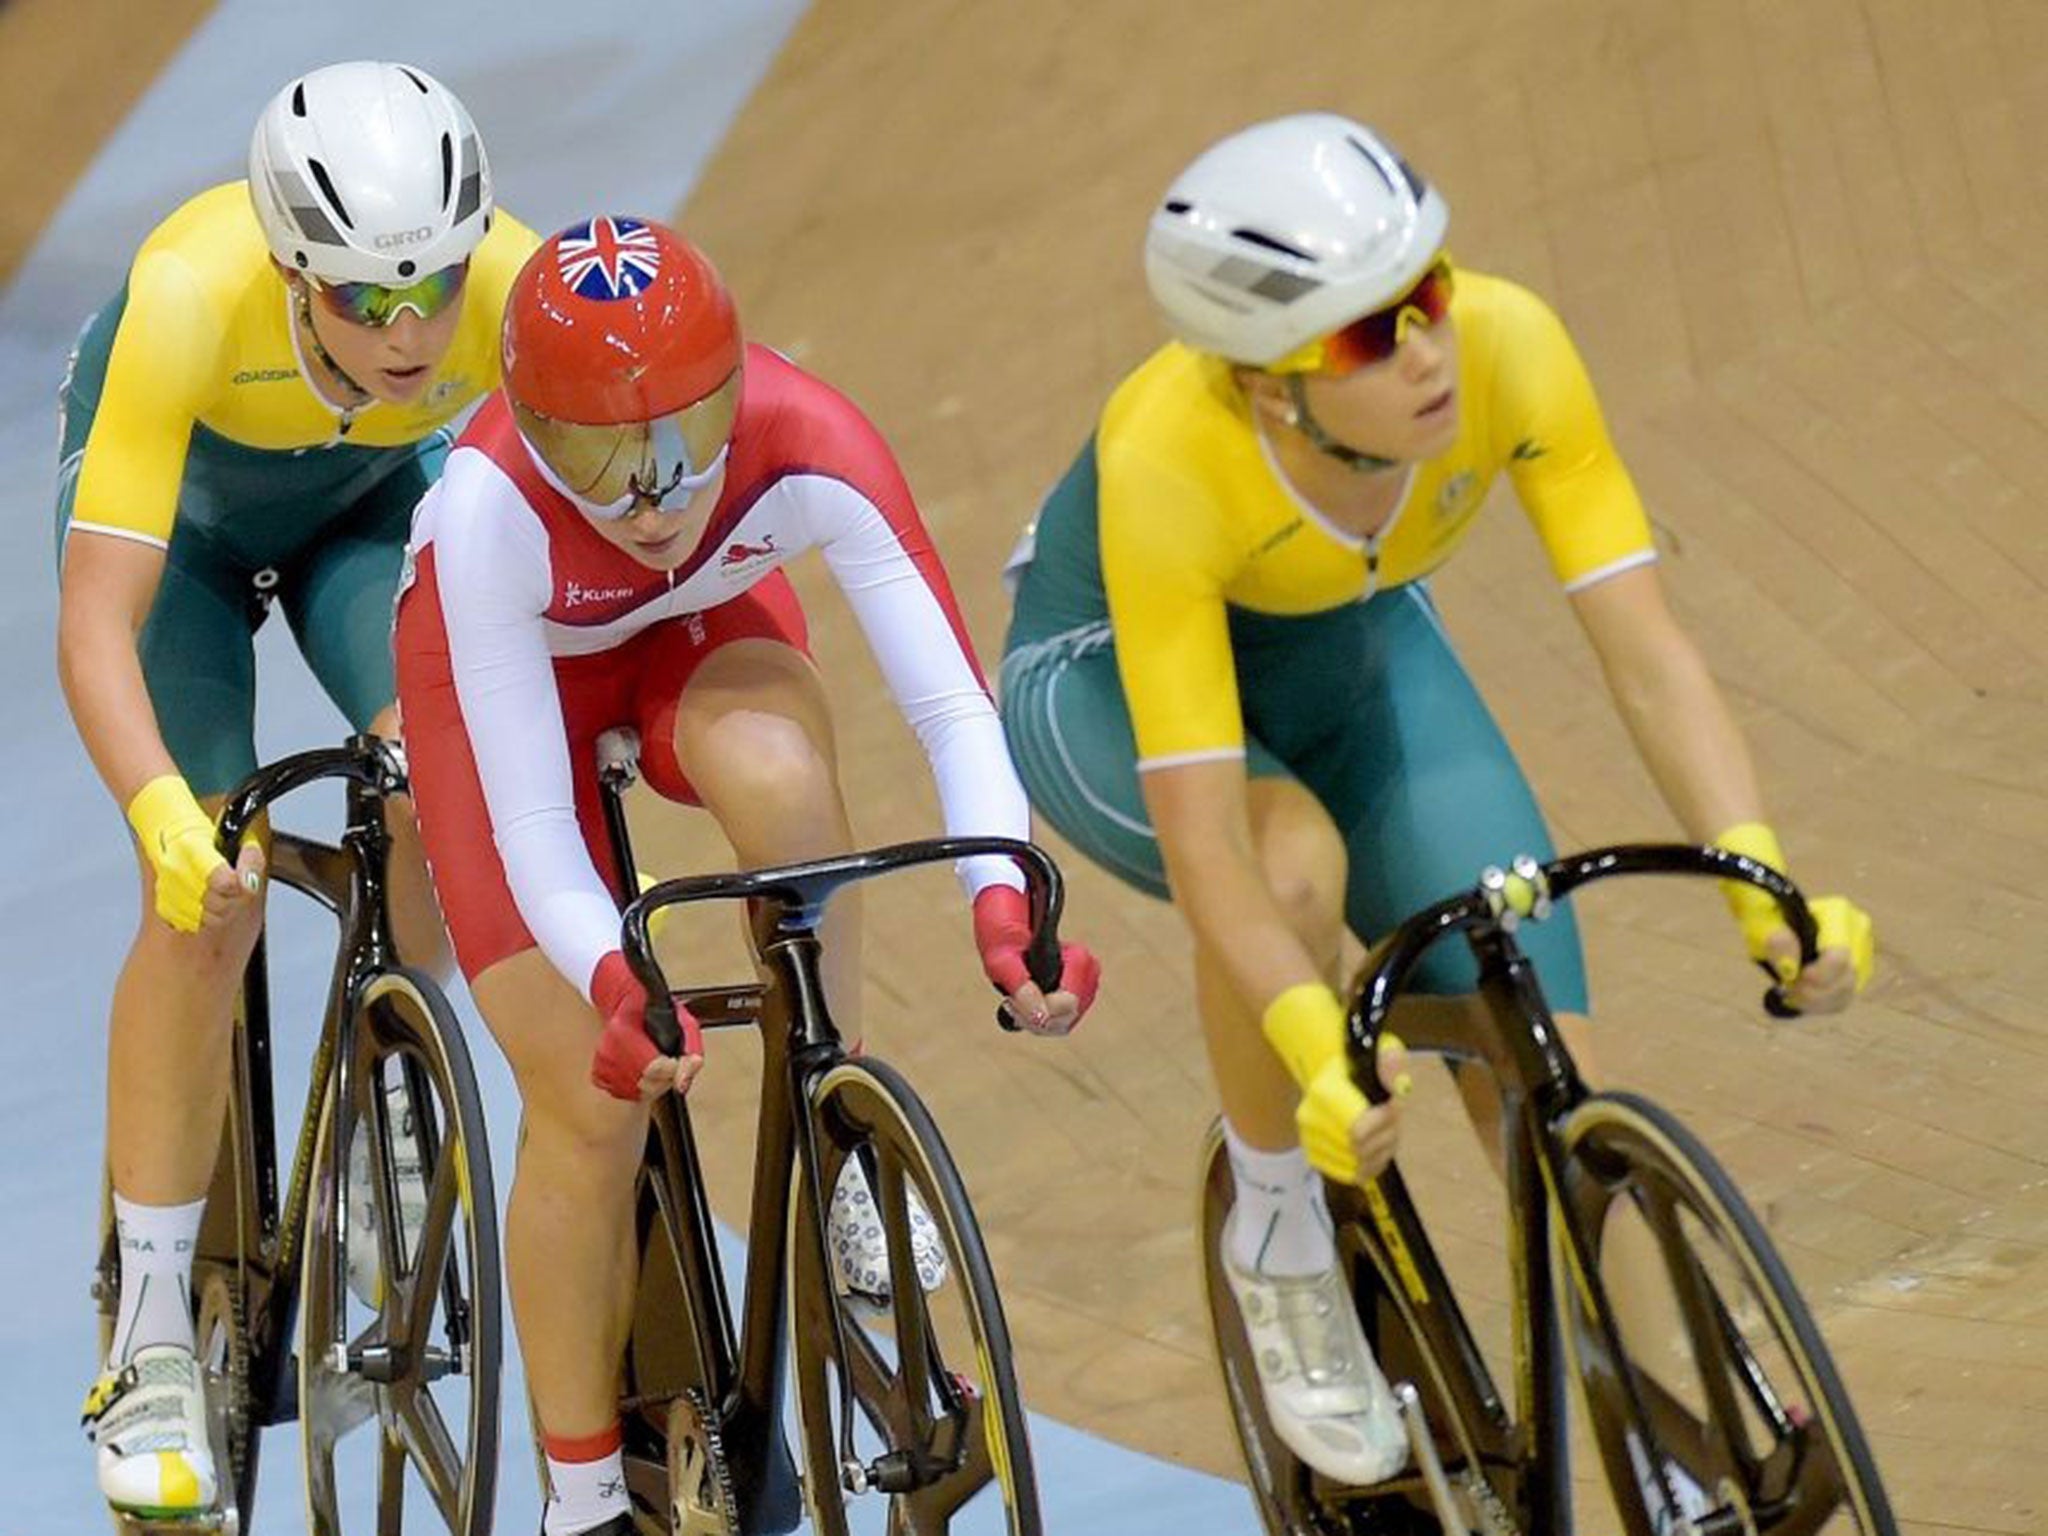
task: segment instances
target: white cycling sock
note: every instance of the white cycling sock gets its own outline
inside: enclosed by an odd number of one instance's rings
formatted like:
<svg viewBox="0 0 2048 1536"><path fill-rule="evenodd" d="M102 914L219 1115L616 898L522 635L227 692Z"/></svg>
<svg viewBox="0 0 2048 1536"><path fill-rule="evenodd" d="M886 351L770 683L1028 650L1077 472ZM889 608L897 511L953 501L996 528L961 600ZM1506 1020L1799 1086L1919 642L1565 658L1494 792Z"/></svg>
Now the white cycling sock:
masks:
<svg viewBox="0 0 2048 1536"><path fill-rule="evenodd" d="M624 1475L619 1428L615 1425L601 1435L571 1441L548 1435L545 1447L550 1493L544 1517L543 1536L579 1536L630 1510Z"/></svg>
<svg viewBox="0 0 2048 1536"><path fill-rule="evenodd" d="M1299 1146L1278 1152L1263 1151L1244 1142L1226 1120L1224 1134L1236 1188L1236 1201L1226 1235L1229 1256L1240 1269L1275 1276L1314 1275L1332 1267L1336 1258L1331 1221L1320 1181Z"/></svg>
<svg viewBox="0 0 2048 1536"><path fill-rule="evenodd" d="M172 1343L190 1350L194 1344L190 1289L193 1254L205 1204L204 1199L177 1206L151 1206L128 1201L116 1193L113 1200L120 1258L120 1300L108 1360L110 1368L124 1366L138 1349Z"/></svg>

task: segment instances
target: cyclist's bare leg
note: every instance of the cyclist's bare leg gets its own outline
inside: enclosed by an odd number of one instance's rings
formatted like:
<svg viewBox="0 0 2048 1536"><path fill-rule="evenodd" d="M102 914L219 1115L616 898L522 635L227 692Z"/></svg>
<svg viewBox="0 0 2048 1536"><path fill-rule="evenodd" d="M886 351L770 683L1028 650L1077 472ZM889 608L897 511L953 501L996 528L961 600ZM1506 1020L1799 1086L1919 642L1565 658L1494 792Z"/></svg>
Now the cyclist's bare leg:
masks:
<svg viewBox="0 0 2048 1536"><path fill-rule="evenodd" d="M1258 1011L1235 992L1219 956L1196 944L1197 1002L1226 1120L1227 1152L1235 1185L1234 1205L1221 1244L1225 1270L1255 1356L1268 1419L1290 1449L1330 1478L1369 1483L1391 1474L1408 1456L1405 1441L1388 1386L1358 1322L1342 1313L1343 1286L1321 1182L1303 1156L1294 1117L1299 1091L1262 1032ZM1246 788L1253 852L1276 907L1325 982L1335 982L1343 951L1347 853L1330 816L1307 789L1289 780L1253 779ZM1298 1320L1310 1316L1330 1319L1322 1329L1302 1329Z"/></svg>
<svg viewBox="0 0 2048 1536"><path fill-rule="evenodd" d="M1248 805L1254 842L1267 883L1288 922L1314 958L1324 979L1335 983L1343 939L1346 849L1328 814L1309 790L1289 779L1259 778L1248 783ZM1299 1091L1261 1031L1258 1007L1246 1002L1228 980L1223 961L1198 940L1194 948L1197 1006L1225 1117L1239 1136L1257 1149L1277 1151L1299 1146L1294 1114Z"/></svg>
<svg viewBox="0 0 2048 1536"><path fill-rule="evenodd" d="M804 654L774 641L739 640L719 648L695 670L677 705L674 739L677 760L729 841L742 868L835 855L853 849L852 831L837 776L836 746L829 705L816 670ZM834 896L821 927L822 960L829 1004L842 1033L849 1041L860 1036L861 912L857 887Z"/></svg>
<svg viewBox="0 0 2048 1536"><path fill-rule="evenodd" d="M204 1434L203 1401L188 1312L192 1256L217 1156L229 1087L233 1012L239 982L262 925L261 903L237 900L224 919L190 935L173 929L155 912L154 871L138 850L142 917L119 974L110 1010L107 1163L121 1243L119 1293L106 1370L87 1397L86 1414L96 1445L100 1491L119 1508L197 1514L216 1498L217 1479ZM217 813L219 796L204 805Z"/></svg>
<svg viewBox="0 0 2048 1536"><path fill-rule="evenodd" d="M387 895L395 938L402 960L445 981L452 973L450 946L435 897L409 796L391 796L385 806L385 823L392 842L387 871ZM371 733L395 743L400 737L396 705L381 711L370 725Z"/></svg>
<svg viewBox="0 0 2048 1536"><path fill-rule="evenodd" d="M1468 1115L1497 1175L1505 1175L1505 1154L1501 1132L1501 1103L1497 1086L1489 1073L1475 1066L1453 1074ZM1560 1012L1554 1016L1565 1045L1588 1088L1598 1088L1601 1079L1594 1033L1587 1015ZM1472 1016L1475 1029L1489 1028L1485 1005L1480 996L1442 997L1411 995L1398 1003L1392 1025L1398 1030L1402 1016L1416 1009L1447 1009Z"/></svg>
<svg viewBox="0 0 2048 1536"><path fill-rule="evenodd" d="M585 1437L604 1432L616 1420L618 1372L630 1323L634 1283L632 1212L634 1173L646 1139L646 1108L610 1098L588 1079L600 1024L594 1012L536 947L489 966L472 983L472 993L514 1072L522 1097L522 1124L503 1242L514 1318L536 1415L545 1432L557 1437Z"/></svg>
<svg viewBox="0 0 2048 1536"><path fill-rule="evenodd" d="M128 1200L153 1207L186 1204L206 1196L217 1153L228 1088L232 1017L237 988L261 926L261 909L253 906L224 925L191 935L173 930L154 910L154 873L139 853L142 921L118 977L111 1008L108 1077L108 1164L115 1190ZM217 813L221 798L204 801L208 813Z"/></svg>

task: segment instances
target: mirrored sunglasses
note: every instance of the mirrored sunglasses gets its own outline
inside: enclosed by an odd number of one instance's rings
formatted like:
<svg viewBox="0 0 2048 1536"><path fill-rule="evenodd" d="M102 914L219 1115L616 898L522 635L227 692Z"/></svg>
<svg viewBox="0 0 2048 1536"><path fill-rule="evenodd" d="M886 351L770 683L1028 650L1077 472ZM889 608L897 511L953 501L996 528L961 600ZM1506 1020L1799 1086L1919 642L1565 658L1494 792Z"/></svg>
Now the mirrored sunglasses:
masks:
<svg viewBox="0 0 2048 1536"><path fill-rule="evenodd" d="M1455 285L1452 265L1448 256L1440 255L1412 288L1393 303L1353 321L1329 335L1312 342L1268 368L1273 373L1313 373L1339 378L1392 357L1415 325L1434 326L1449 316Z"/></svg>
<svg viewBox="0 0 2048 1536"><path fill-rule="evenodd" d="M400 313L410 308L422 321L432 320L454 302L464 288L468 270L467 260L431 273L413 284L396 288L368 282L327 283L309 277L309 284L329 313L350 323L371 328L384 328L395 322Z"/></svg>

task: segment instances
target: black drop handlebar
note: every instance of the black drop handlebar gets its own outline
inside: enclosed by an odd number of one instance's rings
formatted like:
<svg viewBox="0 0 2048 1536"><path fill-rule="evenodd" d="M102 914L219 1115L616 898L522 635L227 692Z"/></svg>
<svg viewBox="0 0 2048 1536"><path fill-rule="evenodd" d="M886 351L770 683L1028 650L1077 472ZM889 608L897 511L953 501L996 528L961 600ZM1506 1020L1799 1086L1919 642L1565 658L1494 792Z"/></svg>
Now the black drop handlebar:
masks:
<svg viewBox="0 0 2048 1536"><path fill-rule="evenodd" d="M981 856L1005 856L1017 864L1026 879L1033 933L1024 958L1032 979L1048 992L1059 984L1062 967L1057 931L1064 900L1062 878L1052 859L1033 843L1008 838L971 837L920 840L819 860L749 871L678 878L652 885L625 909L623 954L650 998L645 1015L649 1035L664 1054L675 1055L682 1044L671 989L651 946L648 928L650 916L667 907L707 900L761 899L779 908L778 925L787 931L814 929L827 899L840 887L915 866ZM1001 1006L996 1019L1007 1030L1019 1028Z"/></svg>
<svg viewBox="0 0 2048 1536"><path fill-rule="evenodd" d="M397 744L372 735L362 734L350 737L343 745L300 752L259 769L235 788L217 820L217 846L231 864L237 859L242 837L273 802L309 784L338 777L379 796L406 792L408 780L404 756Z"/></svg>
<svg viewBox="0 0 2048 1536"><path fill-rule="evenodd" d="M1376 945L1353 992L1349 1010L1348 1049L1353 1076L1372 1103L1388 1098L1375 1066L1378 1039L1412 969L1435 943L1454 932L1510 931L1521 919L1542 919L1551 904L1587 884L1610 876L1644 874L1698 876L1745 881L1773 896L1798 942L1803 966L1818 959L1818 929L1802 893L1782 874L1751 858L1722 849L1684 844L1628 844L1590 850L1541 864L1524 855L1505 870L1489 870L1476 887L1416 913ZM1783 986L1774 981L1764 996L1764 1007L1776 1018L1796 1017L1799 1011L1786 1000Z"/></svg>

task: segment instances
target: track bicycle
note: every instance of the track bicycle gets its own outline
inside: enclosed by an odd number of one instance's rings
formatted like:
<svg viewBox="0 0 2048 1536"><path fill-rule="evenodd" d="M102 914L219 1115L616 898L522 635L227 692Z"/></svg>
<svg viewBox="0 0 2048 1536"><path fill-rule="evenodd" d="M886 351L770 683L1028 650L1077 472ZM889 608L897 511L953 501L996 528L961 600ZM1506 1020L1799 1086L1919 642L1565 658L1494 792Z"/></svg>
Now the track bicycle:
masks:
<svg viewBox="0 0 2048 1536"><path fill-rule="evenodd" d="M1897 1529L1871 1453L1820 1333L1762 1225L1703 1144L1670 1113L1636 1094L1587 1090L1561 1040L1536 975L1513 934L1580 886L1616 874L1675 874L1746 880L1776 897L1809 963L1817 956L1815 925L1797 889L1770 868L1719 849L1635 844L1487 871L1478 886L1417 913L1374 947L1351 994L1348 1049L1354 1079L1375 1103L1386 1100L1374 1064L1378 1039L1410 970L1434 942L1462 933L1478 960L1483 1011L1442 1009L1400 1018L1408 1049L1444 1056L1456 1072L1485 1072L1501 1095L1514 1375L1505 1392L1491 1374L1395 1162L1363 1187L1327 1186L1345 1278L1407 1426L1412 1458L1403 1474L1370 1488L1341 1487L1308 1468L1273 1434L1264 1416L1256 1369L1218 1254L1234 1191L1218 1129L1205 1150L1201 1203L1205 1283L1229 1403L1263 1528L1276 1536L1567 1536L1574 1526L1567 1452L1567 1381L1577 1379L1625 1536L1894 1536ZM1627 1335L1611 1299L1607 1254L1627 1245L1660 1259L1671 1337ZM1765 1006L1781 1017L1790 1012L1774 987Z"/></svg>
<svg viewBox="0 0 2048 1536"><path fill-rule="evenodd" d="M339 942L288 1183L279 1190L267 949L259 936L236 1005L227 1114L194 1259L192 1292L211 1446L222 1489L220 1508L198 1523L116 1519L123 1531L249 1530L254 1507L261 1429L297 1420L304 1450L307 1527L318 1536L428 1528L475 1536L491 1531L498 1448L501 1322L497 1219L483 1109L462 1030L436 981L398 961L387 904L385 803L408 785L399 748L362 734L340 747L300 753L259 770L231 794L219 818L219 845L230 860L273 802L317 780L344 781L345 826L334 845L277 830L270 836L267 876L324 906L339 922ZM95 1283L104 1349L111 1331L120 1272L109 1206Z"/></svg>
<svg viewBox="0 0 2048 1536"><path fill-rule="evenodd" d="M1042 1531L1031 1449L996 1280L964 1184L930 1113L900 1073L842 1043L824 996L818 928L827 899L843 886L917 866L991 854L1012 858L1025 874L1035 921L1028 967L1049 990L1061 974L1056 930L1063 898L1059 870L1036 845L1002 838L937 838L776 868L665 881L647 888L623 912L623 951L648 992L648 1031L667 1055L681 1047L673 1004L686 1004L705 1030L758 1027L764 1050L740 1328L736 1331L686 1099L669 1093L655 1103L636 1195L640 1274L620 1399L625 1471L637 1529L649 1536L755 1536L793 1530L805 1514L817 1536L844 1536L854 1528L929 1536L963 1524L1025 1536ZM649 919L675 905L745 900L752 948L767 982L672 991L650 944ZM842 1293L828 1242L832 1193L848 1160L859 1161L885 1235L893 1284L879 1305ZM636 870L621 795L634 776L633 742L621 731L601 742L603 807L616 870ZM912 1191L932 1222L944 1259L944 1282L927 1291L912 1247ZM793 1380L800 1475L784 1431L784 1372Z"/></svg>

